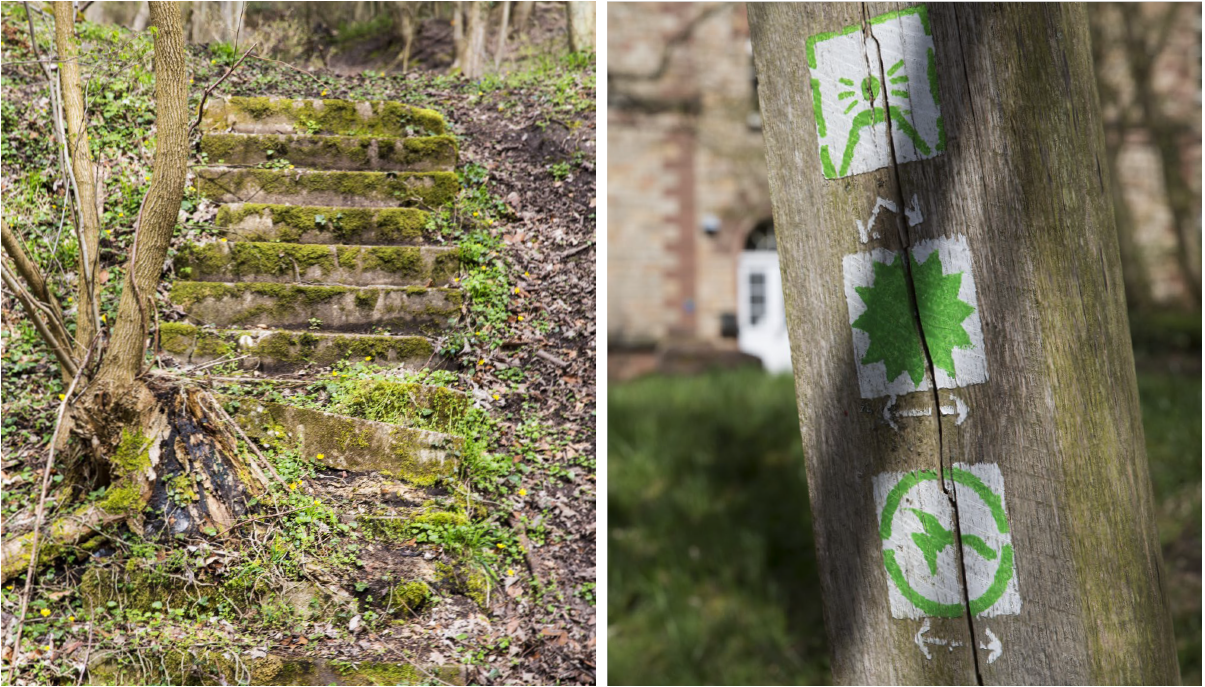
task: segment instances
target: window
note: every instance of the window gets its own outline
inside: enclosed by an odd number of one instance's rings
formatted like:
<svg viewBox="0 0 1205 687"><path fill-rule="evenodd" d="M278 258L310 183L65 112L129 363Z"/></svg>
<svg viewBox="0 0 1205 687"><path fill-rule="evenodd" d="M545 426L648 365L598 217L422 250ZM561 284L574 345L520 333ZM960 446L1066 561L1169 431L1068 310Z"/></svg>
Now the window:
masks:
<svg viewBox="0 0 1205 687"><path fill-rule="evenodd" d="M766 281L764 273L756 272L752 272L749 276L749 290L750 312L751 324L756 325L765 317L766 309Z"/></svg>

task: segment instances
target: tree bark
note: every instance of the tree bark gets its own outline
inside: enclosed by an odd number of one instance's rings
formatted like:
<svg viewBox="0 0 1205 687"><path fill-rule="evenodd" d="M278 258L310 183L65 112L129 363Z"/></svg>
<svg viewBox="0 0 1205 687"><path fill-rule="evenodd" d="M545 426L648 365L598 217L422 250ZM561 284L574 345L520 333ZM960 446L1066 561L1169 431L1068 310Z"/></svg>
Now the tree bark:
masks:
<svg viewBox="0 0 1205 687"><path fill-rule="evenodd" d="M505 52L507 33L509 28L510 8L510 3L504 0L501 4L501 18L495 53L495 69L499 68Z"/></svg>
<svg viewBox="0 0 1205 687"><path fill-rule="evenodd" d="M595 2L573 2L565 2L567 16L569 48L571 52L578 52L595 49Z"/></svg>
<svg viewBox="0 0 1205 687"><path fill-rule="evenodd" d="M153 297L161 277L169 243L174 231L186 181L188 112L187 107L187 69L180 9L177 3L151 2L151 22L158 30L155 36L155 88L157 137L152 181L140 211L133 247L111 340L98 377L119 386L131 382L139 372L145 355L146 336L155 303Z"/></svg>
<svg viewBox="0 0 1205 687"><path fill-rule="evenodd" d="M98 331L98 309L96 304L99 288L97 278L100 223L97 205L97 169L91 154L86 128L85 106L81 84L78 47L74 29L75 12L71 2L54 2L55 38L58 55L60 87L66 124L67 146L78 203L79 280L78 297L79 305L76 330L76 356L81 358Z"/></svg>
<svg viewBox="0 0 1205 687"><path fill-rule="evenodd" d="M462 74L471 79L478 78L484 71L486 60L486 34L487 14L485 10L485 2L461 2L462 14L463 38L457 43L458 49L457 62Z"/></svg>
<svg viewBox="0 0 1205 687"><path fill-rule="evenodd" d="M756 64L777 235L834 678L844 684L958 684L1179 683L1178 669L1162 574L1112 209L1086 12L1082 5L930 5L928 9L890 4L750 3L748 11Z"/></svg>
<svg viewBox="0 0 1205 687"><path fill-rule="evenodd" d="M535 3L530 0L520 0L515 2L513 22L513 27L516 34L521 34L526 31L530 24L533 9Z"/></svg>

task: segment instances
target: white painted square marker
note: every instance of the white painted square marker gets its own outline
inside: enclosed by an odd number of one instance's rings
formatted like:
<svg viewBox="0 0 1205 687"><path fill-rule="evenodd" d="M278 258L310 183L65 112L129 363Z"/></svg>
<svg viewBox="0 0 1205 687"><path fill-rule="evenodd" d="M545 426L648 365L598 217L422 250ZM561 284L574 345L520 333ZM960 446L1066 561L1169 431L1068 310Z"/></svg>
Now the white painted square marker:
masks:
<svg viewBox="0 0 1205 687"><path fill-rule="evenodd" d="M954 527L954 509L938 481L935 470L881 473L872 479L892 616L901 619L919 619L927 617L960 617L964 612L963 591L955 540L961 534L961 554L966 573L967 593L972 614L980 618L1019 614L1021 606L1015 559L1005 501L1003 478L997 464L969 464L955 463L945 471L945 488L954 492L958 505L959 527Z"/></svg>
<svg viewBox="0 0 1205 687"><path fill-rule="evenodd" d="M934 157L945 149L946 141L936 78L935 52L926 7L922 5L873 17L870 21L871 40L866 40L860 25L845 27L838 31L813 35L806 42L815 117L818 131L823 177L831 179L869 172L890 165L892 156L887 139L889 130L897 161L906 162Z"/></svg>
<svg viewBox="0 0 1205 687"><path fill-rule="evenodd" d="M915 294L916 307L939 388L950 389L988 381L988 372L970 252L964 236L924 240L912 248L906 272L903 254L880 248L843 257L843 277L861 398L897 396L932 388L932 380L917 329L911 294Z"/></svg>

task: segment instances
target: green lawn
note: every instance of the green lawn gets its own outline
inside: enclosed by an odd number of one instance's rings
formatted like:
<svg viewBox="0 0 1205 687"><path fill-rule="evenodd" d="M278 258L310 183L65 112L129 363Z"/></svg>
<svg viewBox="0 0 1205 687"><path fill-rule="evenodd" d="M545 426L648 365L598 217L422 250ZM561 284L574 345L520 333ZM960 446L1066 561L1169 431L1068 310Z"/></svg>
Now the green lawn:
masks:
<svg viewBox="0 0 1205 687"><path fill-rule="evenodd" d="M814 552L811 522L792 380L746 370L691 377L654 377L611 386L609 393L609 677L613 684L811 684L831 681ZM1185 684L1200 684L1200 374L1140 373L1140 388L1153 478Z"/></svg>

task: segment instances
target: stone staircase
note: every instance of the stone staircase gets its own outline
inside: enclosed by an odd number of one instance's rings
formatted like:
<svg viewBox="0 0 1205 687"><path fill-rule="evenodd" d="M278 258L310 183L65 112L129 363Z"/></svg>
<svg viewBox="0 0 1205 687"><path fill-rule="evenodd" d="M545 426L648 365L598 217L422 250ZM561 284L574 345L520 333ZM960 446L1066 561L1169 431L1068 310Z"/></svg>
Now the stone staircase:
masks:
<svg viewBox="0 0 1205 687"><path fill-rule="evenodd" d="M161 349L183 363L196 364L232 357L243 367L271 377L295 372L306 366L330 366L346 358L415 369L433 361L433 339L459 316L462 297L454 282L460 266L458 248L422 243L428 213L456 197L459 187L456 174L457 146L439 113L398 103L232 97L208 101L203 118L202 155L207 166L195 170L200 194L221 204L216 221L223 239L187 245L178 256L170 299L185 312L189 321L160 327ZM459 438L442 431L469 403L464 395L448 389L411 384L396 392L415 409L413 426L379 422L279 404L243 402L235 416L249 433L268 439L290 435L310 458L321 453L327 466L389 475L421 487L452 471Z"/></svg>

